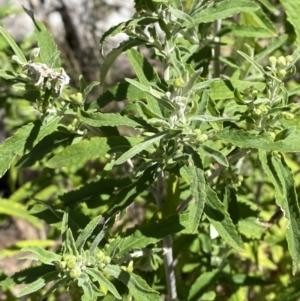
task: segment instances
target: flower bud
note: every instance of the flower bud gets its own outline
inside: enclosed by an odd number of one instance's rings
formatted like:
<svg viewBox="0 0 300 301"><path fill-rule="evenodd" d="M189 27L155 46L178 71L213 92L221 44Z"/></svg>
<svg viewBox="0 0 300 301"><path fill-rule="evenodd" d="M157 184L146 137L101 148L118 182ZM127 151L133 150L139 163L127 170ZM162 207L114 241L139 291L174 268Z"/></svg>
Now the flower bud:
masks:
<svg viewBox="0 0 300 301"><path fill-rule="evenodd" d="M176 88L182 88L183 87L185 83L183 79L181 78L177 78L176 80L175 78L174 85Z"/></svg>
<svg viewBox="0 0 300 301"><path fill-rule="evenodd" d="M277 60L277 63L279 68L283 68L286 67L286 60L284 56L280 56Z"/></svg>
<svg viewBox="0 0 300 301"><path fill-rule="evenodd" d="M71 279L75 279L79 277L81 273L81 271L77 269L71 269L69 273L69 275Z"/></svg>
<svg viewBox="0 0 300 301"><path fill-rule="evenodd" d="M277 61L276 57L272 56L270 57L269 58L269 62L272 68L275 68Z"/></svg>
<svg viewBox="0 0 300 301"><path fill-rule="evenodd" d="M277 74L279 79L283 79L286 75L286 73L287 73L285 69L281 69L277 72L279 73Z"/></svg>
<svg viewBox="0 0 300 301"><path fill-rule="evenodd" d="M289 112L282 112L282 115L284 119L289 120L294 119L294 114Z"/></svg>

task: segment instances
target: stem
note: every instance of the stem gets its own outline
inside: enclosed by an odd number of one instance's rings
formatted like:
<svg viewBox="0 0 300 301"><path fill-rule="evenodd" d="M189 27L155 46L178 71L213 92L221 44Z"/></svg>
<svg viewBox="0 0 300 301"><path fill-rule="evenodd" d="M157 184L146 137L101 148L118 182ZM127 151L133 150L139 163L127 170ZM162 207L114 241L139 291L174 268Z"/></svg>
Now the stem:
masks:
<svg viewBox="0 0 300 301"><path fill-rule="evenodd" d="M167 286L168 296L166 300L177 300L176 280L174 268L174 263L172 245L172 237L171 235L167 235L163 240L163 256L164 260L165 272ZM158 207L161 207L163 203L164 195L164 171L160 172L158 176L156 193L157 203Z"/></svg>
<svg viewBox="0 0 300 301"><path fill-rule="evenodd" d="M220 64L219 60L220 52L220 39L217 35L217 34L221 28L221 20L217 20L214 24L214 36L215 46L213 50L213 59L214 57L213 64L214 74L214 78L219 78L220 76Z"/></svg>

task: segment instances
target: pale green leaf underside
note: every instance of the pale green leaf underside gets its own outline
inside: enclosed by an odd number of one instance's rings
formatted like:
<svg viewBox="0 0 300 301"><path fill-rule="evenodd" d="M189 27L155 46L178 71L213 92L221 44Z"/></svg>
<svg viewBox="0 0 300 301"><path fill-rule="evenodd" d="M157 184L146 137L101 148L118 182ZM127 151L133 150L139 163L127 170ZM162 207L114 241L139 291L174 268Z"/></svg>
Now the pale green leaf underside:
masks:
<svg viewBox="0 0 300 301"><path fill-rule="evenodd" d="M29 252L33 254L36 259L34 260L37 260L45 264L53 264L53 262L57 261L61 261L61 256L55 253L45 250L45 249L38 246L29 246L24 248L20 251L25 252ZM26 257L21 257L24 258Z"/></svg>

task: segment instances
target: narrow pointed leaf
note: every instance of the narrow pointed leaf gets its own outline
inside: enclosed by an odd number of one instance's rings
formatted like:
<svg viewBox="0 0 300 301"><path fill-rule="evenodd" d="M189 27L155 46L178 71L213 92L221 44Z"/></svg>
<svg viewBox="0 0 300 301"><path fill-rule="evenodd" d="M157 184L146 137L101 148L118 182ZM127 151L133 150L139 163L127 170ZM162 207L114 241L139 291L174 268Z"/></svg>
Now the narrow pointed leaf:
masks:
<svg viewBox="0 0 300 301"><path fill-rule="evenodd" d="M137 127L141 127L141 125L137 122L131 119L126 116L123 116L118 113L100 113L102 112L92 113L84 111L79 111L78 113L79 120L86 124L87 124L94 127L100 127L109 126L113 127L123 125L135 128Z"/></svg>
<svg viewBox="0 0 300 301"><path fill-rule="evenodd" d="M243 251L244 249L243 242L236 228L231 219L229 214L226 209L224 204L220 201L217 195L210 186L206 185L205 187L206 199L206 204L204 210L205 215L211 223L215 228L219 234L227 243L238 251Z"/></svg>
<svg viewBox="0 0 300 301"><path fill-rule="evenodd" d="M210 7L203 9L199 12L193 15L192 14L193 23L185 22L182 24L188 28L191 28L195 26L195 24L208 23L227 18L231 17L241 12L254 12L260 8L252 1L246 0L226 0L218 3Z"/></svg>
<svg viewBox="0 0 300 301"><path fill-rule="evenodd" d="M2 214L17 217L26 220L34 226L41 229L42 228L42 224L39 220L39 219L29 214L25 206L19 203L13 202L9 200L3 199L0 198L0 214Z"/></svg>
<svg viewBox="0 0 300 301"><path fill-rule="evenodd" d="M76 247L79 251L82 250L84 245L86 241L93 232L96 227L99 223L102 217L101 215L99 216L97 216L91 220L91 221L79 235L77 239L76 240Z"/></svg>
<svg viewBox="0 0 300 301"><path fill-rule="evenodd" d="M227 158L219 151L213 148L203 144L198 150L198 151L206 156L213 158L215 160L222 165L228 167L229 165Z"/></svg>
<svg viewBox="0 0 300 301"><path fill-rule="evenodd" d="M35 256L32 259L39 261L45 264L53 264L53 262L57 261L61 261L62 258L61 255L56 254L56 253L45 250L45 249L38 246L29 246L24 248L20 251L25 252L29 252L33 254ZM29 258L25 256L21 258Z"/></svg>
<svg viewBox="0 0 300 301"><path fill-rule="evenodd" d="M286 237L289 251L291 255L293 263L293 274L296 273L300 260L300 211L295 186L294 177L290 169L285 162L283 155L266 152L261 151L259 155L264 170L275 188L275 197L276 203L282 211L287 222Z"/></svg>
<svg viewBox="0 0 300 301"><path fill-rule="evenodd" d="M151 288L141 277L135 274L127 272L123 270L118 266L112 265L108 265L104 268L104 272L113 277L121 281L128 287L130 294L134 297L135 301L161 301L161 298L160 298L158 293Z"/></svg>
<svg viewBox="0 0 300 301"><path fill-rule="evenodd" d="M29 151L41 140L46 136L50 134L55 131L62 117L54 117L48 124L43 125L38 121L34 123L30 123L22 127L18 130L0 146L0 177L2 177L9 167L10 167L17 155L21 155Z"/></svg>
<svg viewBox="0 0 300 301"><path fill-rule="evenodd" d="M134 146L129 150L122 155L115 161L115 165L119 165L125 162L133 157L137 154L144 150L149 146L154 143L158 141L164 136L168 133L166 132L161 132L157 134L146 140L145 141Z"/></svg>
<svg viewBox="0 0 300 301"><path fill-rule="evenodd" d="M27 61L23 53L14 40L4 28L0 26L0 32L11 47L21 63L26 64L27 62Z"/></svg>
<svg viewBox="0 0 300 301"><path fill-rule="evenodd" d="M95 280L99 282L99 284L103 285L106 289L112 293L117 299L121 300L122 298L113 284L100 272L97 269L93 268L89 268L88 270L87 268L87 274L88 274Z"/></svg>
<svg viewBox="0 0 300 301"><path fill-rule="evenodd" d="M24 296L25 295L30 294L40 289L45 286L45 284L51 281L58 280L59 276L58 277L59 272L55 271L56 272L51 272L44 275L32 283L28 284L25 288L20 291L17 296L20 297Z"/></svg>

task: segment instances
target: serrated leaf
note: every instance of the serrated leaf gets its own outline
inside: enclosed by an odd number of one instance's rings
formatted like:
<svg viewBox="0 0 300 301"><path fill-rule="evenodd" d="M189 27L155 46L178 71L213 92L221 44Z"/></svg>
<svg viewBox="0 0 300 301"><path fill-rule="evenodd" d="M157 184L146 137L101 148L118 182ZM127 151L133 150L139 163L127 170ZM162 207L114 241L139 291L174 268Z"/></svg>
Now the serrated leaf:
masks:
<svg viewBox="0 0 300 301"><path fill-rule="evenodd" d="M87 140L83 140L64 149L64 150L53 157L47 162L47 166L51 168L56 168L66 166L70 166L74 165L81 164L89 160L100 158L108 153L109 150L115 147L124 145L129 148L132 145L134 145L142 140L140 138L120 137L108 137L110 138L102 137L98 137Z"/></svg>
<svg viewBox="0 0 300 301"><path fill-rule="evenodd" d="M195 233L197 231L200 220L201 219L205 203L205 186L206 184L203 171L195 165L193 161L189 161L189 166L185 166L184 168L189 178L190 189L192 198L188 206L189 218L189 229L191 233Z"/></svg>
<svg viewBox="0 0 300 301"><path fill-rule="evenodd" d="M161 301L161 299L158 293L151 288L141 277L135 274L127 272L123 270L118 266L108 264L104 269L104 272L113 277L121 281L128 287L130 294L134 297L135 301Z"/></svg>
<svg viewBox="0 0 300 301"><path fill-rule="evenodd" d="M254 57L255 61L258 61L264 58L269 55L274 51L279 48L287 41L288 37L288 35L286 34L284 34L277 37L270 42L265 48Z"/></svg>
<svg viewBox="0 0 300 301"><path fill-rule="evenodd" d="M137 196L141 194L147 190L149 186L153 183L157 176L157 171L159 164L155 164L150 167L146 169L143 173L136 181L129 185L122 188L115 196L109 209L102 214L106 217L110 217L117 212L125 208L131 204Z"/></svg>
<svg viewBox="0 0 300 301"><path fill-rule="evenodd" d="M26 65L27 61L23 53L14 40L4 28L0 26L0 32L11 47L21 63Z"/></svg>
<svg viewBox="0 0 300 301"><path fill-rule="evenodd" d="M121 300L122 298L118 292L113 284L100 272L96 269L94 268L91 268L87 269L87 274L88 274L95 280L99 282L99 284L103 285L106 289L112 293L117 299Z"/></svg>
<svg viewBox="0 0 300 301"><path fill-rule="evenodd" d="M214 285L217 279L220 275L220 270L216 269L216 270L208 272L202 273L193 283L190 289L188 297L188 301L196 301L201 300L201 296L206 292L208 291L208 289Z"/></svg>
<svg viewBox="0 0 300 301"><path fill-rule="evenodd" d="M286 139L275 142L271 140L271 137L267 134L259 134L245 131L241 130L230 129L226 129L217 133L216 137L228 143L232 143L232 144L241 148L251 148L264 150L268 151L291 152L300 152L300 140L298 139L300 134L299 131L295 131L289 135Z"/></svg>
<svg viewBox="0 0 300 301"><path fill-rule="evenodd" d="M19 284L30 283L35 281L40 278L47 273L56 272L56 270L54 266L50 265L42 265L40 266L30 266L30 267L17 272L13 275L0 282L0 286L6 287L10 287L15 286Z"/></svg>
<svg viewBox="0 0 300 301"><path fill-rule="evenodd" d="M50 282L51 281L58 280L59 278L58 274L60 273L57 271L53 272L51 272L44 275L32 283L29 284L23 289L18 293L17 297L21 297L25 295L30 294L40 289L46 285L46 283Z"/></svg>
<svg viewBox="0 0 300 301"><path fill-rule="evenodd" d="M236 36L242 37L261 38L269 38L274 36L274 33L272 32L268 29L260 27L256 27L248 25L232 24L231 23L229 27L228 25L228 29L230 30L230 33Z"/></svg>
<svg viewBox="0 0 300 301"><path fill-rule="evenodd" d="M80 252L82 250L85 243L88 238L93 232L96 227L99 223L102 217L101 215L99 216L97 216L90 221L90 222L83 230L79 235L76 240L76 247L79 251Z"/></svg>
<svg viewBox="0 0 300 301"><path fill-rule="evenodd" d="M293 174L287 165L283 156L284 155L260 151L259 156L264 170L275 188L275 197L276 203L282 211L287 221L286 237L288 244L288 248L292 258L293 264L293 275L297 271L300 259L300 226L299 222L300 218L300 213Z"/></svg>
<svg viewBox="0 0 300 301"><path fill-rule="evenodd" d="M53 252L48 251L38 246L29 246L24 248L20 251L25 252L29 252L34 255L34 257L37 259L32 258L32 259L37 260L45 264L53 264L53 262L57 261L61 261L62 258L61 255L57 254ZM22 257L23 259L24 257L24 256ZM26 256L25 254L25 256L27 258Z"/></svg>
<svg viewBox="0 0 300 301"><path fill-rule="evenodd" d="M227 243L238 251L243 251L244 249L243 242L235 226L232 221L228 212L226 211L225 206L219 199L217 195L210 186L206 185L205 187L206 201L204 212L205 215L220 235Z"/></svg>
<svg viewBox="0 0 300 301"><path fill-rule="evenodd" d="M284 8L284 11L287 16L288 21L291 23L295 31L296 35L296 40L299 47L300 45L300 25L298 21L299 16L300 14L300 10L299 1L291 0L280 0L281 3Z"/></svg>
<svg viewBox="0 0 300 301"><path fill-rule="evenodd" d="M123 52L124 52L129 49L139 45L144 44L144 40L134 39L130 39L122 43L116 48L111 51L106 57L102 65L101 64L100 75L100 82L101 86L103 86L105 82L105 78L107 74L109 69L117 57Z"/></svg>
<svg viewBox="0 0 300 301"><path fill-rule="evenodd" d="M165 131L163 132L161 132L152 136L148 139L143 142L138 144L134 146L129 150L122 155L115 161L115 165L119 165L125 162L133 157L137 154L144 150L149 146L154 143L160 140L164 136L168 133Z"/></svg>
<svg viewBox="0 0 300 301"><path fill-rule="evenodd" d="M193 24L184 22L182 25L188 27L186 28L191 28L195 26L195 24L209 23L214 21L228 18L241 12L254 12L260 8L252 1L246 0L226 0L216 4L211 7L206 8L192 15Z"/></svg>
<svg viewBox="0 0 300 301"><path fill-rule="evenodd" d="M208 157L210 157L214 159L219 163L224 166L228 167L229 165L227 158L219 151L216 149L210 147L204 144L197 150L201 153Z"/></svg>
<svg viewBox="0 0 300 301"><path fill-rule="evenodd" d="M188 227L189 215L186 213L179 215L173 215L167 218L156 221L150 222L149 224L139 227L132 235L121 238L121 241L118 245L119 252L117 256L122 257L126 255L134 249L140 249L146 247L147 245L155 243L161 240L168 235L178 233Z"/></svg>
<svg viewBox="0 0 300 301"><path fill-rule="evenodd" d="M247 88L252 87L258 90L259 91L263 91L265 88L265 83L255 82L246 81L234 80L216 80L211 83L210 88L210 97L214 100L225 99L234 98L234 93L235 89L242 91Z"/></svg>
<svg viewBox="0 0 300 301"><path fill-rule="evenodd" d="M0 199L0 213L3 214L16 217L21 218L26 220L34 226L41 229L42 228L42 224L39 220L39 219L33 216L28 213L25 206L19 203L14 202L4 199Z"/></svg>
<svg viewBox="0 0 300 301"><path fill-rule="evenodd" d="M79 120L86 124L87 124L94 127L100 127L109 126L113 127L123 125L135 128L136 127L141 127L141 124L131 119L126 116L123 116L118 113L100 113L102 112L93 113L87 112L82 110L78 112L78 116Z"/></svg>
<svg viewBox="0 0 300 301"><path fill-rule="evenodd" d="M51 68L56 68L60 67L61 63L59 58L57 55L53 61L53 55L58 52L57 51L57 46L50 32L48 31L43 23L35 19L34 14L33 12L23 7L23 8L28 15L32 20L35 26L35 36L38 43L38 45L40 49L40 56L43 62L49 66Z"/></svg>
<svg viewBox="0 0 300 301"><path fill-rule="evenodd" d="M10 167L17 155L21 155L29 151L41 140L46 136L50 134L55 131L62 117L54 117L48 124L43 125L38 121L34 123L30 123L22 127L17 131L0 146L0 177L2 177L9 167Z"/></svg>

